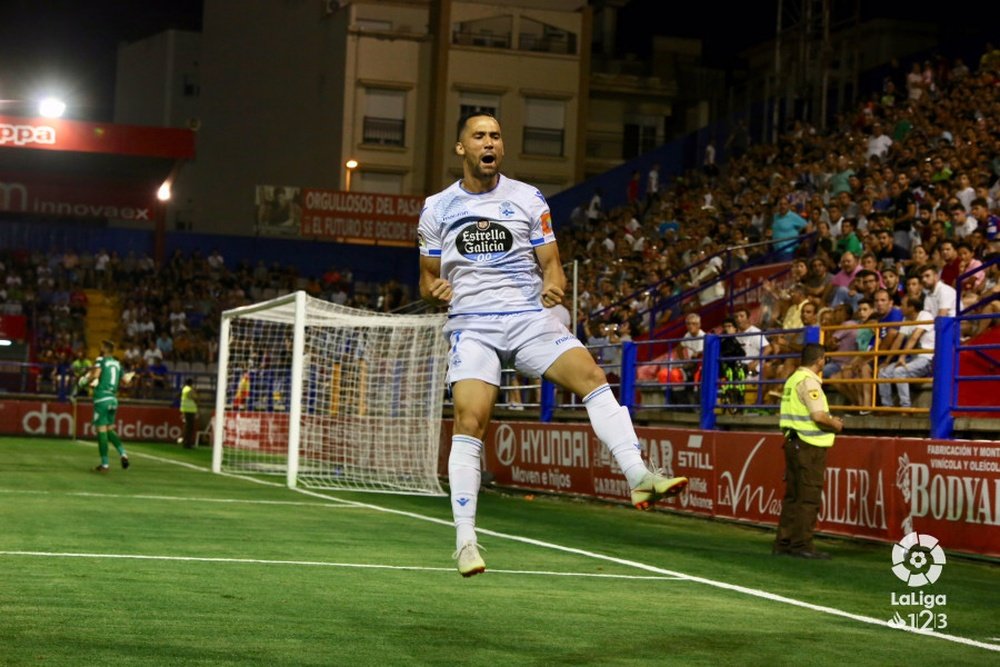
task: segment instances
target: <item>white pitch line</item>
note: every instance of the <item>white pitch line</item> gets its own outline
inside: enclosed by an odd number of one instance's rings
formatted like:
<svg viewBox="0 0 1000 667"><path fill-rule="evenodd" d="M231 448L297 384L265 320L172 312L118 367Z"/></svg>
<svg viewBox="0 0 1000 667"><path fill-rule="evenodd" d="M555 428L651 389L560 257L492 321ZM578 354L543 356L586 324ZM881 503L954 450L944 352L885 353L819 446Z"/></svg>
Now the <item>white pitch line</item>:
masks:
<svg viewBox="0 0 1000 667"><path fill-rule="evenodd" d="M1 556L20 556L64 558L119 559L239 564L270 565L282 565L360 569L374 569L404 571L425 571L454 573L454 567L400 566L380 564L349 563L335 562L262 559L219 557L200 557L132 554L20 551L0 551ZM491 570L493 574L613 579L666 581L681 580L676 577L597 573L518 570Z"/></svg>
<svg viewBox="0 0 1000 667"><path fill-rule="evenodd" d="M665 576L673 577L774 602L785 604L884 628L952 642L1000 653L1000 646L964 637L924 629L892 625L889 621L857 614L780 595L761 590L683 573L638 562L515 535L508 534L476 527L478 533L499 538L618 564ZM452 527L453 522L416 513L336 498L308 490L293 489L299 493L332 501L366 508L381 512ZM223 473L227 476L271 486L285 486L276 483L238 475ZM203 467L156 457L149 457L168 463L173 463L205 472L212 472Z"/></svg>
<svg viewBox="0 0 1000 667"><path fill-rule="evenodd" d="M208 503L268 505L347 509L359 509L332 502L314 502L227 498L216 498L181 496L173 496L138 494L118 494L87 492L75 492L55 493L48 491L20 490L16 489L0 489L0 494L18 495L22 494L78 497L113 498L124 500L135 500L133 499L166 501Z"/></svg>

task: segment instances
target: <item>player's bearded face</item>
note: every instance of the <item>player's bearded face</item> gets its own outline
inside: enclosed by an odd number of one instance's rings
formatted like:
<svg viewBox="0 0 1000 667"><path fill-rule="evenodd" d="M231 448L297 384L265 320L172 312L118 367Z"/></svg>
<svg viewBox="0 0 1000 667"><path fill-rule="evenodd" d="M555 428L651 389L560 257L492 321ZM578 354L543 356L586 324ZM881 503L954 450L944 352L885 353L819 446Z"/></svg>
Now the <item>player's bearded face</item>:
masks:
<svg viewBox="0 0 1000 667"><path fill-rule="evenodd" d="M476 117L471 119L461 142L461 147L464 152L464 159L472 174L478 178L490 178L498 173L504 152L503 143L500 133L500 128L496 120L488 117Z"/></svg>

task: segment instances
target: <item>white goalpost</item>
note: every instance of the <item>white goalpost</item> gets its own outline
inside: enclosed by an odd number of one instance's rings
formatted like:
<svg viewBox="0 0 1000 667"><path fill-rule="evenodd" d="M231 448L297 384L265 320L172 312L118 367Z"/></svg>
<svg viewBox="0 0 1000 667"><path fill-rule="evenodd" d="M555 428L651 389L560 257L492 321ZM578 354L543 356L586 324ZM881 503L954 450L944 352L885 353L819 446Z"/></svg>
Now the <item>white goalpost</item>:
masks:
<svg viewBox="0 0 1000 667"><path fill-rule="evenodd" d="M438 460L448 347L442 332L445 314L400 315L377 313L346 307L314 298L301 291L267 301L223 312L221 323L212 468L214 472L285 475L288 486L444 496L438 476Z"/></svg>

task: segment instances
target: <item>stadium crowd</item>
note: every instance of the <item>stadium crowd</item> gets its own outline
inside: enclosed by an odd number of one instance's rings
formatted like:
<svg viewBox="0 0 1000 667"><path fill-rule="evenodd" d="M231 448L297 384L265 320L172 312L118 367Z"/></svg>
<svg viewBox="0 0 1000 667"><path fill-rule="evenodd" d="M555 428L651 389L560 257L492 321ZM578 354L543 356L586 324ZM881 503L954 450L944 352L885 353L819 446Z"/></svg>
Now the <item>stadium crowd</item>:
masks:
<svg viewBox="0 0 1000 667"><path fill-rule="evenodd" d="M644 198L629 196L629 204L609 211L601 209L602 192L573 210L570 233L560 237L564 258L579 260L579 336L598 346L616 343L624 324L632 336L651 333L643 315L656 300L696 290L696 298L681 301L656 322L656 327L726 296L725 283L716 279L768 253L773 245L780 259L792 260L789 272L778 280L762 282L756 303L736 331L761 333L739 338L750 357L796 353L802 343L786 331L814 323L837 325L901 321L911 302L920 306L913 315L954 315L959 308L972 313L1000 313L1000 265L995 263L958 281L960 276L996 259L1000 250L997 201L1000 197L1000 134L994 119L1000 118L1000 51L989 45L975 68L941 58L919 64L920 78L887 75L881 88L824 132L797 120L775 142L748 146L745 138L727 141L728 160L719 168L712 143L702 164L665 186L651 170ZM844 330L826 338L829 349L843 351L872 349L872 330ZM830 363L826 373L830 379L872 377L871 358L865 363ZM778 385L794 368L780 357L763 363L762 378ZM871 405L872 384L834 384L857 405ZM962 337L967 339L1000 322L997 318L962 321ZM880 350L906 344L893 328L879 328ZM639 369L648 381L664 368ZM680 356L697 355L682 346Z"/></svg>
<svg viewBox="0 0 1000 667"><path fill-rule="evenodd" d="M955 314L957 307L980 313L1000 313L999 265L958 280L960 276L999 256L997 204L1000 194L1000 136L994 119L1000 118L1000 51L989 45L974 69L957 59L913 63L920 77L892 74L851 113L840 115L826 132L796 120L772 143L751 144L746 126L739 122L726 144L726 162L717 164L715 142L709 142L701 164L666 184L655 164L645 176L636 171L628 181L626 205L606 211L600 189L577 207L559 233L562 259L579 261L578 335L591 345L608 346L651 332L646 313L658 302L674 299L653 327L696 313L726 296L725 275L777 251L779 260L791 260L790 270L778 280L761 283L755 307L731 314L753 374L778 384L793 368L784 358L758 363L751 358L796 353L803 340L788 331L812 323L831 325L902 321L902 313L920 300L916 314ZM299 289L334 302L388 313L411 302L410 287L393 281L375 287L355 283L349 269L331 267L323 276L301 276L293 266L242 263L230 268L220 251L173 255L160 267L146 254L65 250L46 253L0 251L0 309L29 315L38 361L56 368L86 365L86 288L98 288L115 295L121 306L120 338L125 366L160 384L173 363L215 362L220 311ZM826 339L831 351L870 349L872 333L845 329ZM833 361L826 370L829 380L872 376L872 365ZM870 405L872 385L833 384L860 405ZM963 321L962 337L973 337L1000 319ZM881 349L905 344L894 328L877 329ZM681 355L697 357L698 345L687 345ZM700 320L686 337L702 335Z"/></svg>
<svg viewBox="0 0 1000 667"><path fill-rule="evenodd" d="M48 252L0 251L0 313L26 316L33 352L31 361L39 365L41 386L57 391L59 382L71 387L73 379L81 377L92 362L87 355L86 319L89 305L86 290L101 290L120 306L120 318L116 336L124 370L138 373L137 393L149 396L172 394L174 383L169 376L175 368L211 368L216 362L221 311L302 289L319 298L364 309L388 312L404 305L411 300L410 289L394 280L375 285L356 283L350 270L333 266L320 277L302 276L294 266L239 263L231 268L217 248L208 254L176 252L160 267L148 255L130 252L124 256L101 249L96 254L68 249Z"/></svg>

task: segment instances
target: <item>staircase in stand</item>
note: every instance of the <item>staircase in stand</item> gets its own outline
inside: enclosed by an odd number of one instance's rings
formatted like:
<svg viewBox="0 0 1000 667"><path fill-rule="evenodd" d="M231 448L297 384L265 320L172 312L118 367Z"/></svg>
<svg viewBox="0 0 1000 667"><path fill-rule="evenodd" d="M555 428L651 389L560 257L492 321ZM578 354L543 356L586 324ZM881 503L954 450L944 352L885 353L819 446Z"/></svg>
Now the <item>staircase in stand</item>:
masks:
<svg viewBox="0 0 1000 667"><path fill-rule="evenodd" d="M85 323L85 332L88 348L87 353L89 358L93 359L100 355L100 345L102 340L109 339L119 343L121 315L121 307L117 297L96 289L86 289L85 293L88 299L87 312Z"/></svg>

